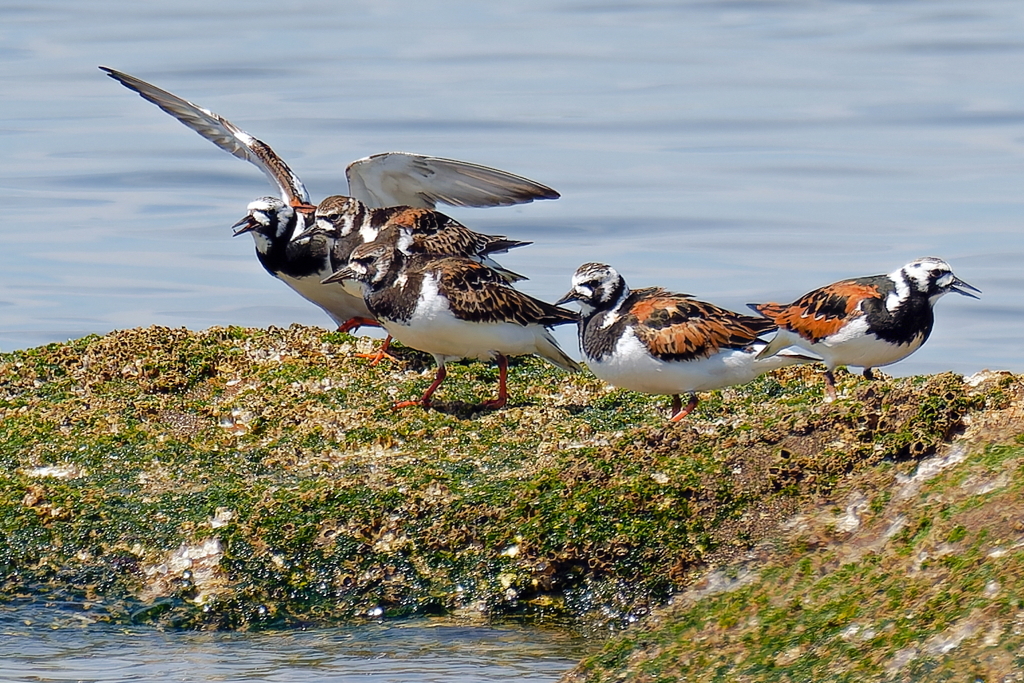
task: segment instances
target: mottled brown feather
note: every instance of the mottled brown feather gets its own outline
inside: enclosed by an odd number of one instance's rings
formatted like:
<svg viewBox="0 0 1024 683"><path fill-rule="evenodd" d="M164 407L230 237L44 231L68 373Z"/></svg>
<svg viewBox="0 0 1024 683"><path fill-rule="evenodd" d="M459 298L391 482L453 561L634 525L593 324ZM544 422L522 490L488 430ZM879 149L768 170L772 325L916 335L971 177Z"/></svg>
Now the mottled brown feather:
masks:
<svg viewBox="0 0 1024 683"><path fill-rule="evenodd" d="M440 293L447 298L453 314L460 319L484 322L513 322L521 325L538 324L548 326L576 322L578 316L573 312L536 299L509 286L498 272L469 259L457 257L423 260L424 270L436 271L440 276L438 285Z"/></svg>
<svg viewBox="0 0 1024 683"><path fill-rule="evenodd" d="M757 304L755 308L782 328L788 329L813 342L817 342L839 331L848 321L864 314L860 305L866 299L882 299L883 295L876 286L853 280L844 280L809 292L790 305L774 303Z"/></svg>
<svg viewBox="0 0 1024 683"><path fill-rule="evenodd" d="M687 359L710 356L726 348L742 348L752 343L761 335L776 327L772 320L739 314L681 294L675 294L659 289L633 291L641 298L630 309L631 325L641 341L647 345L653 355L666 359Z"/></svg>

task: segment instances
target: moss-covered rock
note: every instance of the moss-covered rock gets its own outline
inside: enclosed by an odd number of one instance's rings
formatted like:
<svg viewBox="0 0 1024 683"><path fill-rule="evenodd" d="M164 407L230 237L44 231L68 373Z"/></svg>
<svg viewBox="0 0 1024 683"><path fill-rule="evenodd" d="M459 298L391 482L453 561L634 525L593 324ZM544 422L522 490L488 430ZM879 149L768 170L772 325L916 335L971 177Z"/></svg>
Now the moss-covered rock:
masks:
<svg viewBox="0 0 1024 683"><path fill-rule="evenodd" d="M744 386L707 395L694 413L679 424L666 422L667 399L613 390L588 375L567 376L535 359L516 359L510 373L511 406L497 412L471 405L492 393L497 370L481 362L454 365L438 396L437 410L391 410L392 400L417 396L431 379L432 360L400 348L402 363L372 367L352 353L370 348L370 341L298 326L288 329L130 330L0 356L0 593L76 602L102 618L193 628L245 628L393 615L472 612L565 619L620 626L634 621L715 568L742 558L778 535L785 520L828 497L858 473L908 471L983 415L1019 400L1019 383L1009 376L972 386L956 375L872 381L840 374L845 399L825 405L815 368L789 368Z"/></svg>
<svg viewBox="0 0 1024 683"><path fill-rule="evenodd" d="M638 627L618 637L564 678L567 683L610 681L1018 681L1024 668L1024 394L1019 377L990 374L986 379L989 410L965 413L966 433L919 464L888 460L850 475L815 505L804 506L767 542L760 544L733 564L708 573ZM923 396L912 409L920 420L934 413L937 402L949 405L957 391ZM890 433L883 443L907 442Z"/></svg>

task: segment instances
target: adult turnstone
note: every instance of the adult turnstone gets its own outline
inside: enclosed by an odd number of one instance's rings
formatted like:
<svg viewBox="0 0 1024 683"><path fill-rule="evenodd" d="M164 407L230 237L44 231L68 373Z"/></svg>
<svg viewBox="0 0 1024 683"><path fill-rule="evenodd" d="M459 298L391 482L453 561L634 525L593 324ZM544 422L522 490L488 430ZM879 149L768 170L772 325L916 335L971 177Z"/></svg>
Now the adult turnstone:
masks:
<svg viewBox="0 0 1024 683"><path fill-rule="evenodd" d="M973 298L979 298L967 290L980 293L978 289L957 278L945 261L931 256L915 260L889 274L843 280L809 292L790 304L766 303L749 305L779 326L778 334L758 357L766 358L790 346L796 346L820 355L825 363L826 401L835 400L836 394L833 371L839 365L862 367L866 378L872 379L871 369L895 363L919 349L929 336L934 323L933 307L940 297L951 291Z"/></svg>
<svg viewBox="0 0 1024 683"><path fill-rule="evenodd" d="M270 273L286 282L301 295L320 307L345 330L367 322L365 304L336 287L321 292L320 281L346 262L329 263L326 256L332 250L322 238L295 239L308 228L314 209L302 181L269 146L218 115L137 78L105 67L100 67L107 74L226 151L253 164L263 172L280 191L281 200L266 196L251 203L246 217L234 227L243 227L234 234L252 232L261 262ZM514 174L466 162L401 152L371 155L351 163L346 170L350 192L356 199L372 208L399 205L432 208L439 202L460 206L499 206L530 202L536 199L556 199L559 194L548 187Z"/></svg>
<svg viewBox="0 0 1024 683"><path fill-rule="evenodd" d="M689 294L672 293L661 288L629 289L623 277L612 266L596 263L586 263L578 268L572 279L572 288L557 304L575 301L580 305L579 335L580 347L591 371L599 378L617 387L653 394L668 394L673 396L671 420L678 421L691 412L699 402L696 393L748 382L765 372L791 364L816 360L791 353L759 361L756 356L766 345L758 337L776 328L772 322L763 318L738 314L692 298ZM689 392L689 402L684 408L679 396Z"/></svg>
<svg viewBox="0 0 1024 683"><path fill-rule="evenodd" d="M433 354L438 365L434 381L418 400L396 403L395 408L417 405L430 408L432 396L446 377L446 362L459 359L494 359L499 367L499 386L497 398L482 402L482 407L499 408L507 403L507 356L536 354L560 368L569 371L579 371L579 366L560 349L549 330L552 326L575 322L577 316L570 311L536 299L514 289L499 273L469 258L458 256L407 255L394 244L379 240L355 247L347 266L328 278L327 283L352 279L361 283L368 308L389 334L408 346Z"/></svg>

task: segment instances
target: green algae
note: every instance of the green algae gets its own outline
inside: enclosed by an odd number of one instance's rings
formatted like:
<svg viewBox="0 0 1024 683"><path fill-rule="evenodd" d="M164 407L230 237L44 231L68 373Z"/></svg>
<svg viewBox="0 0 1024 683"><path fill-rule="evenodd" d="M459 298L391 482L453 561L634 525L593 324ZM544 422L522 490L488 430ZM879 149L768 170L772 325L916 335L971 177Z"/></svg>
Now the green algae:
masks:
<svg viewBox="0 0 1024 683"><path fill-rule="evenodd" d="M831 498L801 512L786 531L755 553L756 559L730 568L734 577L743 573L743 580L730 583L725 577L694 586L671 607L660 609L641 627L622 634L564 678L568 681L639 681L706 680L712 681L1015 680L1021 671L1024 613L1024 480L1024 450L1013 433L1023 429L1020 393L1009 409L973 429L976 435L916 471L899 464L868 469L846 479Z"/></svg>
<svg viewBox="0 0 1024 683"><path fill-rule="evenodd" d="M741 387L706 395L697 411L681 424L666 423L667 399L610 389L590 376L564 374L535 359L515 359L510 372L511 405L498 412L474 406L492 393L497 371L484 363L455 364L438 395L438 410L390 410L392 401L417 396L434 373L430 357L399 347L400 364L372 367L352 354L371 345L347 335L297 326L283 329L130 330L0 356L0 594L86 603L96 618L183 628L251 628L421 614L479 614L581 621L597 628L621 627L645 615L713 567L725 566L779 533L780 524L860 471L885 471L933 453L964 429L969 417L1005 404L1014 388L1000 382L973 389L955 375L870 382L839 374L848 399L822 405L820 377L811 368L789 368ZM849 617L838 604L807 628L818 632ZM935 529L907 526L899 541L911 549ZM815 548L813 540L796 539L793 547ZM890 504L878 497L870 504L883 511Z"/></svg>

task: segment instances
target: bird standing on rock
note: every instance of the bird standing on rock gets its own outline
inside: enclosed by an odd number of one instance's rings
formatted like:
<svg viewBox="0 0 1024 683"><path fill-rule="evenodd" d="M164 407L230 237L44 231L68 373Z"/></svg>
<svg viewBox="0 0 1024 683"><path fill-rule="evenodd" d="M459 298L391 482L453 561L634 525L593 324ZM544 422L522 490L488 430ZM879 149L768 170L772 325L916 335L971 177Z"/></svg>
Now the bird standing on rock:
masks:
<svg viewBox="0 0 1024 683"><path fill-rule="evenodd" d="M751 381L765 372L793 364L816 360L805 356L789 353L762 360L757 355L767 344L758 337L775 329L775 324L763 318L739 314L693 298L687 294L673 293L660 288L630 290L621 274L610 266L598 263L585 263L578 268L572 279L572 289L557 303L578 302L581 308L578 332L581 350L591 371L599 378L617 387L653 394L667 394L673 397L671 421L679 421L699 404L696 392L713 390ZM690 395L687 405L683 407L680 394Z"/></svg>
<svg viewBox="0 0 1024 683"><path fill-rule="evenodd" d="M561 350L548 328L577 321L573 312L536 299L514 289L502 275L473 259L462 256L407 255L394 243L380 239L354 248L348 266L326 279L327 283L355 280L362 286L366 303L371 312L390 334L407 346L433 354L439 366L434 381L418 400L396 403L396 408L418 405L427 408L432 405L432 397L445 378L447 362L464 358L496 361L499 367L498 396L481 404L484 408L501 408L507 404L508 356L536 354L560 368L569 371L579 371L581 367Z"/></svg>
<svg viewBox="0 0 1024 683"><path fill-rule="evenodd" d="M779 326L779 333L757 357L766 359L788 347L795 346L819 355L826 363L825 380L826 402L837 398L833 370L840 365L863 367L865 378L872 379L872 368L889 365L905 358L922 346L931 333L934 321L933 307L940 298L951 291L973 298L981 291L956 277L948 263L936 257L925 257L913 261L888 274L842 280L809 292L790 304L766 303L749 306Z"/></svg>

